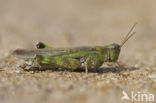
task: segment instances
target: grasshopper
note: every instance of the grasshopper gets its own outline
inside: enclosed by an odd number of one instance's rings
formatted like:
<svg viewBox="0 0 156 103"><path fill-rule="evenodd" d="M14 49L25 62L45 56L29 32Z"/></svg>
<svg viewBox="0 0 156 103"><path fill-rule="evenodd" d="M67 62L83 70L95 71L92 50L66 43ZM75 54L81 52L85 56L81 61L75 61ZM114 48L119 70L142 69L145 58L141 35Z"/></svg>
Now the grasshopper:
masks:
<svg viewBox="0 0 156 103"><path fill-rule="evenodd" d="M26 65L28 65L23 69L26 70L37 70L56 69L61 68L74 70L78 69L82 69L85 70L86 73L88 73L88 70L97 68L101 67L103 63L119 63L117 62L122 46L137 32L132 32L137 23L132 26L132 27L125 37L121 44L114 43L109 45L103 46L85 47L66 48L52 48L52 47L41 42L40 42L36 45L37 49L32 50L20 49L15 49L17 50L13 51L13 55L19 58L25 59L27 61Z"/></svg>

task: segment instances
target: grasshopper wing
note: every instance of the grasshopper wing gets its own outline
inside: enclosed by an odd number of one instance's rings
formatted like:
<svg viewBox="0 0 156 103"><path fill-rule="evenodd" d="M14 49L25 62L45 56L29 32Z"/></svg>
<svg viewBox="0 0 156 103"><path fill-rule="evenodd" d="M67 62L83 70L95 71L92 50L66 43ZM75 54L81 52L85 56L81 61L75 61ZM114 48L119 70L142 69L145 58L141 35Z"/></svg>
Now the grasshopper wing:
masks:
<svg viewBox="0 0 156 103"><path fill-rule="evenodd" d="M64 54L73 53L81 51L90 51L95 49L92 47L76 47L74 48L54 48L40 49L29 50L25 49L16 49L15 52L14 50L12 54L17 57L19 58L26 59L31 59L35 58L36 55L49 56L63 55Z"/></svg>

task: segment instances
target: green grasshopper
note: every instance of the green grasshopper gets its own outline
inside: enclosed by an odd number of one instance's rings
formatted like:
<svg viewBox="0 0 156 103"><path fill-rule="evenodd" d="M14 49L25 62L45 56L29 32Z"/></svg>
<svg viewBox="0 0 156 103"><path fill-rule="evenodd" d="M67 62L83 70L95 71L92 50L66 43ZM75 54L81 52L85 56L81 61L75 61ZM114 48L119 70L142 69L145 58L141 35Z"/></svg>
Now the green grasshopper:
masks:
<svg viewBox="0 0 156 103"><path fill-rule="evenodd" d="M13 55L19 58L25 59L27 61L26 65L28 65L23 69L26 70L37 70L56 69L61 68L74 70L81 69L85 70L86 73L88 73L88 70L98 68L105 62L106 63L119 63L117 62L120 52L121 48L136 32L131 33L137 23L135 24L134 24L120 45L116 43L104 46L85 47L66 48L52 48L52 47L41 42L40 42L36 45L37 49L32 50L20 49L16 49L13 53Z"/></svg>

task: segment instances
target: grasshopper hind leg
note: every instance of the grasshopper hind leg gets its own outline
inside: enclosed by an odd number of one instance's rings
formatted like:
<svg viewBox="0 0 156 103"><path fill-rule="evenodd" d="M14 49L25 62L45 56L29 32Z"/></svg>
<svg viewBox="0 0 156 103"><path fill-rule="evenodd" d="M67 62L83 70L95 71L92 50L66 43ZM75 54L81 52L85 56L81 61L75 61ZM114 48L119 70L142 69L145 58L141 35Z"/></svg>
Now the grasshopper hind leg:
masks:
<svg viewBox="0 0 156 103"><path fill-rule="evenodd" d="M36 71L40 69L40 65L34 60L31 60L31 59L27 61L26 60L25 67L22 68L26 71Z"/></svg>
<svg viewBox="0 0 156 103"><path fill-rule="evenodd" d="M28 60L27 64L26 62L26 68L25 66L24 70L29 71L37 71L46 70L47 69L47 66L43 65L40 64L40 60L42 59L42 56L38 55L36 55L34 59L35 60ZM46 68L44 68L45 66Z"/></svg>
<svg viewBox="0 0 156 103"><path fill-rule="evenodd" d="M45 56L38 55L35 57L34 64L38 66L39 66L41 70L50 69L56 69L60 68L74 70L79 69L81 65L81 62L79 60L72 58L65 58L58 56L57 57Z"/></svg>
<svg viewBox="0 0 156 103"><path fill-rule="evenodd" d="M36 45L37 50L38 49L51 48L53 48L51 46L47 45L46 44L42 42L38 42Z"/></svg>

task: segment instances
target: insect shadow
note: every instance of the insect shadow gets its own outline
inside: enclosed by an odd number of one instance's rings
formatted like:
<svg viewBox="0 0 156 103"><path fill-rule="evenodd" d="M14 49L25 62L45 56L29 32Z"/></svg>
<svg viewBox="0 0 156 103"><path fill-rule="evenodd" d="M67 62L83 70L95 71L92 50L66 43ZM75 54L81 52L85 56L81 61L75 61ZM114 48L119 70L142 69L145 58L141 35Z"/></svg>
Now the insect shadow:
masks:
<svg viewBox="0 0 156 103"><path fill-rule="evenodd" d="M138 69L134 67L127 67L121 66L117 68L113 67L103 67L96 70L96 72L100 74L101 73L109 73L107 72L118 73L124 71L132 71Z"/></svg>
<svg viewBox="0 0 156 103"><path fill-rule="evenodd" d="M87 72L90 73L96 73L101 74L110 72L114 73L118 73L124 71L131 71L136 70L138 69L134 67L130 67L120 66L118 68L112 67L103 67L95 69L92 69ZM84 70L76 70L73 72L84 72Z"/></svg>
<svg viewBox="0 0 156 103"><path fill-rule="evenodd" d="M114 73L118 73L124 71L131 71L139 69L134 67L130 67L122 66L121 65L117 68L113 67L104 67L92 69L89 70L88 73L96 73L101 74L110 72ZM33 69L34 72L44 71L48 70L58 72L63 71L72 72L76 72L81 73L86 71L84 70L78 69L78 70L64 69L61 68L57 69L52 69L48 68L50 69L44 69L40 70L36 69L37 70Z"/></svg>

